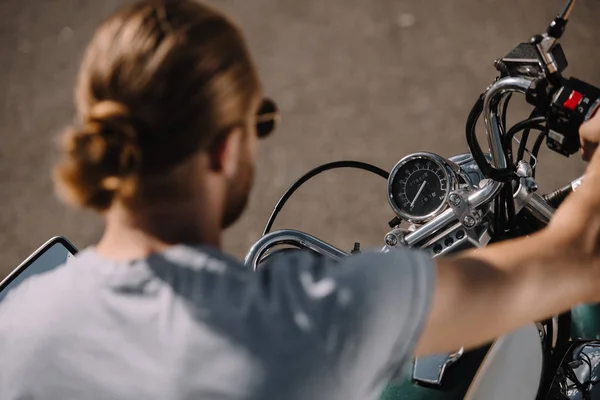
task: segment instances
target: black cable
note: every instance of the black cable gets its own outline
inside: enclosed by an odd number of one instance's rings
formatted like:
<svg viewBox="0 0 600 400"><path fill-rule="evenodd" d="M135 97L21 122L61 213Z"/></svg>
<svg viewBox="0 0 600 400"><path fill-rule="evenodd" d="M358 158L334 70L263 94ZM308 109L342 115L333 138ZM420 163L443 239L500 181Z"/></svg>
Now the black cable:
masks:
<svg viewBox="0 0 600 400"><path fill-rule="evenodd" d="M590 388L600 383L600 380L594 380L592 376L593 372L592 362L588 355L584 351L585 347L589 346L591 344L586 344L582 350L580 355L586 358L584 361L587 365L589 369L588 376L588 380L584 381L582 384L586 392L581 394L587 395L587 398L591 398L591 392ZM592 345L589 347L597 347Z"/></svg>
<svg viewBox="0 0 600 400"><path fill-rule="evenodd" d="M574 384L577 389L581 392L585 391L584 390L582 382L579 381L578 378L572 369L569 368L568 373L566 373L567 378L569 378Z"/></svg>
<svg viewBox="0 0 600 400"><path fill-rule="evenodd" d="M502 105L503 110L500 122L499 131L500 129L500 135L502 139L503 146L503 150L507 161L507 167L509 170L513 170L514 162L512 148L512 142L504 139L507 132L506 127L506 115L509 103L512 93L508 93L510 94L506 96Z"/></svg>
<svg viewBox="0 0 600 400"><path fill-rule="evenodd" d="M484 100L485 95L483 93L478 99L471 110L467 119L466 128L466 140L472 155L481 172L486 178L490 178L490 170L491 168L480 147L476 137L476 124L483 110Z"/></svg>
<svg viewBox="0 0 600 400"><path fill-rule="evenodd" d="M543 130L539 133L537 138L532 149L531 153L537 160L538 154L539 152L544 139L548 135L549 131L549 126L545 126ZM531 163L533 164L533 159L530 159Z"/></svg>
<svg viewBox="0 0 600 400"><path fill-rule="evenodd" d="M575 385L578 390L582 391L583 387L582 384L572 368L571 367L567 367L565 374Z"/></svg>
<svg viewBox="0 0 600 400"><path fill-rule="evenodd" d="M517 162L521 161L524 155L525 147L528 136L531 129L539 130L543 132L546 128L540 124L546 121L545 117L539 116L526 119L515 124L507 133L504 138L504 143L505 151L507 154L507 159L512 159L512 140L517 133L521 131L525 131L522 137L517 156ZM524 135L526 131L528 135ZM531 160L531 165L533 165Z"/></svg>
<svg viewBox="0 0 600 400"><path fill-rule="evenodd" d="M502 115L502 126L505 127L507 126L506 115L507 117L508 106L513 94L511 91L504 99Z"/></svg>
<svg viewBox="0 0 600 400"><path fill-rule="evenodd" d="M514 222L515 212L511 180L505 182L498 196L498 200L501 204L497 218L502 232L507 234L514 226ZM512 92L505 99L503 106L503 113L500 126L499 127L502 144L507 166L506 169L511 172L515 171L514 161L512 147L512 136L508 139L506 129L506 113Z"/></svg>
<svg viewBox="0 0 600 400"><path fill-rule="evenodd" d="M587 385L593 381L592 375L593 371L593 369L591 361L588 355L582 349L581 356L584 356L585 358L584 362L588 365L588 380L584 381L583 384L587 386Z"/></svg>
<svg viewBox="0 0 600 400"><path fill-rule="evenodd" d="M482 94L477 100L471 110L467 119L466 128L466 139L472 155L482 174L487 178L491 177L493 169L486 159L477 139L476 134L476 124L483 110L485 94ZM506 204L501 195L496 198L494 206L494 211L497 218L494 218L495 231L500 232L504 232L503 218L498 217L501 215L505 215L505 204ZM503 105L506 106L506 101Z"/></svg>
<svg viewBox="0 0 600 400"><path fill-rule="evenodd" d="M537 167L537 160L539 151L544 140L548 133L548 127L545 128L538 136L535 142L531 152L530 163L531 166L532 164L532 177L535 178L536 171ZM535 161L535 165L534 167L534 163Z"/></svg>
<svg viewBox="0 0 600 400"><path fill-rule="evenodd" d="M510 231L511 226L509 222L509 205L512 199L512 191L506 192L510 185L508 182L503 184L502 188L497 197L498 201L500 204L499 213L496 217L499 221L499 225L501 229L501 232L506 233ZM514 166L512 154L512 146L510 141L506 139L506 121L503 114L503 116L498 127L504 154L506 161L506 168L510 171L514 171ZM496 104L492 104L492 107L496 107ZM503 107L506 106L506 102L504 102Z"/></svg>
<svg viewBox="0 0 600 400"><path fill-rule="evenodd" d="M528 129L524 129L520 142L517 155L517 162L523 160L530 132L531 128L526 128ZM538 109L534 109L530 114L528 119L531 119L539 115L540 113Z"/></svg>
<svg viewBox="0 0 600 400"><path fill-rule="evenodd" d="M472 108L467 119L466 130L466 138L472 155L483 175L487 178L506 183L496 199L494 210L496 216L495 225L496 230L504 233L514 225L516 211L514 206L512 182L515 170L512 140L517 133L527 129L527 136L532 128L543 132L536 142L533 154L537 155L541 146L541 142L547 133L547 128L542 125L546 122L546 118L542 116L534 116L538 113L534 109L529 118L519 122L513 126L506 133L506 115L511 97L507 96L502 104L502 117L499 126L502 142L502 146L507 162L507 167L503 169L498 169L491 166L485 157L476 137L476 124L483 111L484 95L482 94ZM517 162L523 158L528 137L522 138L517 157ZM500 105L494 104L493 107Z"/></svg>
<svg viewBox="0 0 600 400"><path fill-rule="evenodd" d="M476 135L476 124L483 110L485 94L482 94L478 99L471 110L466 122L466 139L472 156L484 177L492 179L499 182L507 182L513 179L514 175L514 170L507 168L500 169L492 167L486 158L478 142Z"/></svg>
<svg viewBox="0 0 600 400"><path fill-rule="evenodd" d="M572 381L575 386L582 394L583 395L584 394L586 390L582 383L579 379L575 373L575 372L567 363L565 366L565 373L566 377Z"/></svg>
<svg viewBox="0 0 600 400"><path fill-rule="evenodd" d="M517 162L523 160L526 147L531 129L528 128L523 130L523 133L521 137L520 142L518 149L517 156Z"/></svg>
<svg viewBox="0 0 600 400"><path fill-rule="evenodd" d="M497 199L498 207L494 210L497 212L496 217L498 221L497 227L503 232L508 232L514 225L516 213L513 196L513 189L511 181L505 183ZM502 140L502 144L507 163L507 170L514 171L515 167L512 149L512 140L517 133L525 129L537 129L542 130L545 128L539 124L545 122L545 118L541 117L534 117L518 122L505 133L505 129L503 126L499 127L501 131Z"/></svg>
<svg viewBox="0 0 600 400"><path fill-rule="evenodd" d="M494 232L504 232L504 228L499 217L500 215L500 205L501 201L498 197L494 200L494 216L496 216L493 220Z"/></svg>
<svg viewBox="0 0 600 400"><path fill-rule="evenodd" d="M570 355L575 344L565 342L565 347L562 349L562 342L557 341L555 351L557 351L560 347L560 351L554 353L548 361L548 365L545 366L546 374L544 381L540 387L545 387L545 397L537 396L540 398L556 398L553 396L551 397L553 390L552 390L556 383L562 389L568 390L569 386L565 379L563 382L563 377L568 376L571 369L568 364L567 359ZM561 316L559 316L559 325L562 325L561 320ZM578 380L571 380L576 384ZM570 328L570 319L569 324L566 328ZM570 341L570 335L567 335ZM566 396L565 392L561 393ZM558 331L560 333L560 326Z"/></svg>
<svg viewBox="0 0 600 400"><path fill-rule="evenodd" d="M507 133L505 137L505 145L512 142L515 135L519 132L526 129L531 130L529 129L534 129L543 131L547 128L540 124L546 122L546 118L542 116L538 116L536 117L531 117L515 124Z"/></svg>
<svg viewBox="0 0 600 400"><path fill-rule="evenodd" d="M269 218L263 233L263 236L270 232L271 229L277 216L294 192L300 188L300 186L315 176L325 171L334 169L345 168L354 168L364 170L379 175L385 179L389 179L389 173L386 171L380 168L364 162L343 160L327 163L319 166L309 171L292 184L280 198Z"/></svg>
<svg viewBox="0 0 600 400"><path fill-rule="evenodd" d="M507 182L505 185L506 209L507 216L506 221L507 225L506 225L509 229L515 226L514 222L516 213L513 194L513 188L511 182Z"/></svg>
<svg viewBox="0 0 600 400"><path fill-rule="evenodd" d="M499 204L498 213L495 218L498 220L498 226L500 230L500 232L505 233L506 233L506 203L507 205L506 199L504 193L504 188L502 188L502 189L497 197L497 200Z"/></svg>
<svg viewBox="0 0 600 400"><path fill-rule="evenodd" d="M600 380L593 380L592 376L593 370L591 360L588 355L584 351L585 347L596 347L595 343L586 343L581 350L579 356L579 360L583 363L587 365L588 369L588 379L584 381L580 381L575 372L573 368L572 369L568 363L564 363L564 372L565 376L573 382L573 386L567 386L567 390L571 389L574 386L581 394L583 399L591 399L591 393L590 388L594 386L600 382ZM566 353L561 362L561 365L565 361Z"/></svg>

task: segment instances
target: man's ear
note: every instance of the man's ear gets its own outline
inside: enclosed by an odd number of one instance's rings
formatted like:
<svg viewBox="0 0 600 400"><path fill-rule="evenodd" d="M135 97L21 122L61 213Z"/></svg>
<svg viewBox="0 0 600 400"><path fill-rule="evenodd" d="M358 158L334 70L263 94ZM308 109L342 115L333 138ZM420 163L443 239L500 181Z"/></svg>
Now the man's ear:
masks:
<svg viewBox="0 0 600 400"><path fill-rule="evenodd" d="M240 128L234 128L225 135L216 143L211 155L211 169L215 172L223 173L228 177L236 177L238 167L239 169L239 164L244 136L244 131Z"/></svg>

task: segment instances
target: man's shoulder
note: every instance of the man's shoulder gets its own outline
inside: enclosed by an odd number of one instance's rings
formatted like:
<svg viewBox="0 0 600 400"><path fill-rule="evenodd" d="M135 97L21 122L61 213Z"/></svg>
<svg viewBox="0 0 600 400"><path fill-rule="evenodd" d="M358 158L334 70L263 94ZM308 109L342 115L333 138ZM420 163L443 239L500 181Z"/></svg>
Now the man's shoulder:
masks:
<svg viewBox="0 0 600 400"><path fill-rule="evenodd" d="M67 292L76 287L73 283L73 264L77 264L80 261L74 258L67 263L60 265L53 269L42 273L32 275L28 277L16 287L9 289L8 293L0 303L0 316L5 313L13 309L12 304L17 303L23 306L32 307L39 307L46 306L61 298L54 293L62 293Z"/></svg>
<svg viewBox="0 0 600 400"><path fill-rule="evenodd" d="M10 350L6 346L16 347L12 351L18 351L25 342L28 346L39 345L54 337L60 336L66 327L63 321L68 321L73 314L72 310L77 303L71 300L76 297L69 293L77 288L72 284L73 280L71 266L64 264L52 270L29 277L8 293L0 303L0 345L3 349L1 353L6 353Z"/></svg>
<svg viewBox="0 0 600 400"><path fill-rule="evenodd" d="M180 265L195 271L201 271L228 272L233 270L233 272L240 271L249 271L239 260L218 249L207 246L196 246L176 245L164 252L153 255L147 258L147 263L158 262L162 262L168 264Z"/></svg>

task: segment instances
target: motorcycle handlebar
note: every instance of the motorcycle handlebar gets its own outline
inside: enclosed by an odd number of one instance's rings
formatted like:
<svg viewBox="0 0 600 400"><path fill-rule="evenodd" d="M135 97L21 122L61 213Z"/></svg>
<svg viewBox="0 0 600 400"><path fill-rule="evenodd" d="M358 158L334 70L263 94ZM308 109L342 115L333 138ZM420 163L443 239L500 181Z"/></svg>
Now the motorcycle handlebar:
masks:
<svg viewBox="0 0 600 400"><path fill-rule="evenodd" d="M483 115L485 128L492 157L493 166L498 169L503 169L507 167L506 155L504 153L503 144L500 126L501 125L497 110L491 104L498 104L501 97L514 92L525 94L531 87L533 83L533 78L523 77L507 77L499 80L489 87L484 98Z"/></svg>
<svg viewBox="0 0 600 400"><path fill-rule="evenodd" d="M504 96L515 92L525 94L531 89L533 89L534 79L529 77L505 77L497 81L489 87L485 94L482 113L484 117L484 122L490 153L492 157L491 164L498 169L505 169L507 165L507 158L504 152L500 113L497 108ZM404 245L412 247L457 219L453 210L449 208L420 228L404 236ZM489 203L496 197L503 186L502 182L489 179L481 188L469 195L467 201L471 209L477 209L484 205ZM547 199L537 193L533 193L525 207L542 222L548 223L555 210L554 204L548 204ZM266 245L275 239L267 235L257 242L250 252L246 262L255 267L262 254L258 250L270 247ZM344 253L338 249L329 249L325 243L308 243L305 236L302 236L302 243L311 249L315 244L317 248L327 248L327 254L337 258ZM582 178L578 178L568 186L549 196L550 200L560 198L564 199L563 192L569 192L575 189L581 182ZM295 239L286 236L284 242ZM277 243L281 242L281 238L277 237Z"/></svg>
<svg viewBox="0 0 600 400"><path fill-rule="evenodd" d="M515 92L525 94L532 86L533 78L525 77L506 77L497 81L488 88L485 95L483 109L484 122L493 165L496 169L504 169L507 165L506 157L503 150L500 118L497 108L492 105L497 105L503 96ZM448 209L419 229L405 236L405 244L410 247L414 246L421 241L456 219L453 210ZM468 200L470 207L475 209L487 204L497 196L502 187L503 183L489 179L482 188L469 195ZM547 210L539 210L545 214Z"/></svg>

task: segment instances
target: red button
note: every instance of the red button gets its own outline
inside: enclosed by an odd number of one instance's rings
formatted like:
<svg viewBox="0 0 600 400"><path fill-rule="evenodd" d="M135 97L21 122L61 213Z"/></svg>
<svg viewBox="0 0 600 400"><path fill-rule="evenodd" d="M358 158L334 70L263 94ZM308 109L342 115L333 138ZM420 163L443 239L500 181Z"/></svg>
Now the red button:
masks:
<svg viewBox="0 0 600 400"><path fill-rule="evenodd" d="M580 92L573 91L566 102L562 105L566 108L571 110L575 110L579 104L583 96Z"/></svg>

